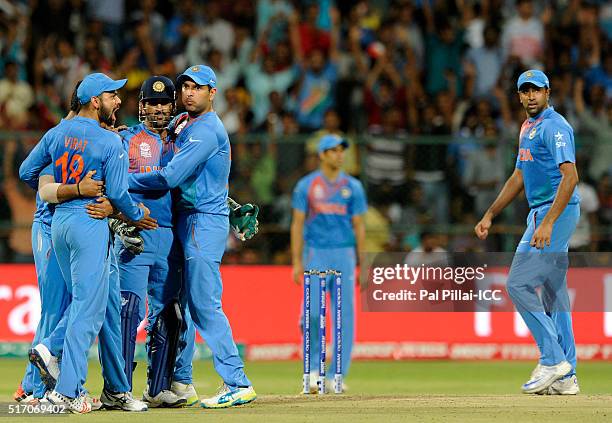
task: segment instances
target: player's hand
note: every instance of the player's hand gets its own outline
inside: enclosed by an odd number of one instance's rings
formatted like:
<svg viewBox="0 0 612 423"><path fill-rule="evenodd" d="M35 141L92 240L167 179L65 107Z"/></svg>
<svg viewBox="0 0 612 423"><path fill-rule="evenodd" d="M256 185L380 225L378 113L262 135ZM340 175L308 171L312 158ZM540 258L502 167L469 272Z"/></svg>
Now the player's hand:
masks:
<svg viewBox="0 0 612 423"><path fill-rule="evenodd" d="M109 200L105 197L100 197L96 199L96 203L90 203L86 205L86 210L89 216L95 219L103 219L109 216L113 213L113 207Z"/></svg>
<svg viewBox="0 0 612 423"><path fill-rule="evenodd" d="M293 279L295 283L299 285L302 284L304 276L304 269L302 263L297 263L293 265Z"/></svg>
<svg viewBox="0 0 612 423"><path fill-rule="evenodd" d="M103 195L104 185L104 181L98 181L91 178L96 172L96 170L90 170L85 176L79 183L79 191L83 197L99 197Z"/></svg>
<svg viewBox="0 0 612 423"><path fill-rule="evenodd" d="M144 217L138 221L131 222L133 226L140 229L147 230L153 230L158 227L157 220L150 216L150 210L140 202L139 206L144 212Z"/></svg>
<svg viewBox="0 0 612 423"><path fill-rule="evenodd" d="M188 113L181 113L173 118L168 125L167 131L168 135L171 141L175 141L188 122Z"/></svg>
<svg viewBox="0 0 612 423"><path fill-rule="evenodd" d="M242 241L243 241L253 238L258 231L258 220L259 206L248 203L236 209L230 208L230 213L229 217L230 225L236 237Z"/></svg>
<svg viewBox="0 0 612 423"><path fill-rule="evenodd" d="M530 245L538 249L543 249L546 247L550 246L553 227L551 223L542 222L537 228L530 242Z"/></svg>
<svg viewBox="0 0 612 423"><path fill-rule="evenodd" d="M477 224L474 229L477 237L482 240L485 240L487 237L490 229L492 225L492 221L489 215L487 213Z"/></svg>
<svg viewBox="0 0 612 423"><path fill-rule="evenodd" d="M119 239L128 251L135 255L141 254L144 250L144 241L137 228L119 219L111 218L109 221L109 226L111 230Z"/></svg>

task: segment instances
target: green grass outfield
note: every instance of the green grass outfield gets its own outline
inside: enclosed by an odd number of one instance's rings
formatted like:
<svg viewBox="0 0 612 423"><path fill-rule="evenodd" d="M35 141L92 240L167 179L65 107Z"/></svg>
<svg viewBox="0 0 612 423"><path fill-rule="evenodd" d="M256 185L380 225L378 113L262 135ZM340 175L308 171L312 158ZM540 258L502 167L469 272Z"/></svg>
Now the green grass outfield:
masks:
<svg viewBox="0 0 612 423"><path fill-rule="evenodd" d="M151 410L145 413L128 413L117 411L102 411L83 416L34 417L30 418L0 417L4 421L64 421L68 419L95 422L184 422L188 421L209 422L344 422L349 423L382 421L439 422L572 422L579 423L612 421L612 363L598 362L582 363L578 369L582 393L574 397L522 395L519 388L534 367L534 363L519 362L382 361L370 362L355 361L347 382L349 389L344 395L329 394L323 397L300 395L301 383L301 361L288 362L254 362L246 364L246 369L259 396L258 401L245 406L222 410L204 410L199 407L175 410ZM8 402L23 372L24 362L16 359L0 359L0 402ZM200 396L214 394L220 382L208 361L195 362L194 380ZM91 362L88 389L99 396L102 387L99 364ZM135 374L135 393L141 393L144 386L145 367L140 363Z"/></svg>

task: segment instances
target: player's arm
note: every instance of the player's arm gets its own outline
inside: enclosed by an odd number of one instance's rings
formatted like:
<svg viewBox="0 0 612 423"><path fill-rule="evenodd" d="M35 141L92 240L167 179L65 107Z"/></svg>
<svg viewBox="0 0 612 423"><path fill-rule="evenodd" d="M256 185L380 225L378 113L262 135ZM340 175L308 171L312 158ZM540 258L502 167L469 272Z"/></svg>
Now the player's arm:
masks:
<svg viewBox="0 0 612 423"><path fill-rule="evenodd" d="M290 230L293 273L293 278L295 283L300 284L302 280L304 268L302 260L303 252L303 246L304 242L303 237L303 233L306 214L302 211L294 208L293 210L292 221Z"/></svg>
<svg viewBox="0 0 612 423"><path fill-rule="evenodd" d="M50 139L49 132L47 132L22 163L19 169L19 176L21 180L29 185L32 189L37 190L39 182L38 180L42 170L51 163L52 159L49 150L49 145Z"/></svg>
<svg viewBox="0 0 612 423"><path fill-rule="evenodd" d="M358 263L361 267L365 262L365 241L366 237L365 224L365 216L368 207L367 204L365 191L361 183L358 182L354 183L352 188L353 194L351 201L350 208L352 216L351 220L355 237L356 243Z"/></svg>
<svg viewBox="0 0 612 423"><path fill-rule="evenodd" d="M92 179L97 170L90 170L85 177L76 184L66 184L56 183L53 175L41 175L39 179L38 191L40 196L43 201L54 204L64 202L75 198L86 197L98 197L103 195L104 182Z"/></svg>
<svg viewBox="0 0 612 423"><path fill-rule="evenodd" d="M530 245L534 246L539 249L543 249L546 246L550 246L551 237L554 224L567 205L575 189L579 179L575 163L566 162L559 165L559 169L562 175L562 178L557 190L554 200L549 210L540 224L537 228L531 240Z"/></svg>
<svg viewBox="0 0 612 423"><path fill-rule="evenodd" d="M567 205L575 189L579 179L575 163L575 150L573 132L570 126L551 122L544 127L542 137L544 142L553 159L558 166L562 177L553 201L551 207L542 220L540 224L536 229L530 243L530 245L540 249L550 245L553 226L555 222Z"/></svg>
<svg viewBox="0 0 612 423"><path fill-rule="evenodd" d="M365 243L366 235L364 214L352 216L352 224L355 236L356 242L357 251L358 263L361 269L365 262Z"/></svg>
<svg viewBox="0 0 612 423"><path fill-rule="evenodd" d="M496 199L486 212L482 218L475 227L475 232L478 237L483 240L488 236L488 232L492 224L492 220L504 210L521 192L524 188L523 177L522 172L519 168L515 168L514 172L508 179Z"/></svg>
<svg viewBox="0 0 612 423"><path fill-rule="evenodd" d="M206 161L216 153L219 149L216 139L213 134L197 134L197 136L191 136L174 156L166 167L158 171L130 174L129 183L129 188L133 190L150 190L171 189L177 187L195 172L197 167Z"/></svg>

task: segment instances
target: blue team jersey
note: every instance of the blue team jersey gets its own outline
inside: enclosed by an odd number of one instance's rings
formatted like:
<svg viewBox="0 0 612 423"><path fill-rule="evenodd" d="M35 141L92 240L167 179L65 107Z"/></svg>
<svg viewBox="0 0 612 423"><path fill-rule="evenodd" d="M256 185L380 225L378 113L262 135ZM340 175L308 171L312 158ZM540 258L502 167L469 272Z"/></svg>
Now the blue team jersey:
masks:
<svg viewBox="0 0 612 423"><path fill-rule="evenodd" d="M550 106L537 116L526 120L522 125L519 138L519 149L515 167L522 171L525 193L530 207L535 208L545 204L552 203L556 195L562 176L558 166L565 162L575 163L575 148L573 130L567 121ZM568 204L577 204L579 200L577 189L575 189Z"/></svg>
<svg viewBox="0 0 612 423"><path fill-rule="evenodd" d="M362 184L356 179L341 172L335 182L328 181L319 169L300 179L293 192L292 207L305 213L306 217L304 232L305 245L316 248L335 248L355 246L355 238L352 223L352 216L364 214L367 210L366 198Z"/></svg>
<svg viewBox="0 0 612 423"><path fill-rule="evenodd" d="M145 173L159 170L167 165L174 155L174 142L163 142L159 135L148 128L142 123L120 132L124 148L128 152L129 160L129 178L134 174ZM160 227L172 227L172 198L170 190L148 191L129 190L134 201L143 203L150 211L152 217L156 218Z"/></svg>
<svg viewBox="0 0 612 423"><path fill-rule="evenodd" d="M20 178L34 189L38 189L38 178L42 169L51 164L53 168L54 178L56 182L67 184L76 184L91 170L96 170L95 179L104 180L106 194L113 205L129 218L136 221L143 217L143 212L132 200L127 190L128 186L127 176L128 162L127 154L123 149L120 137L116 134L100 127L99 122L91 119L78 116L68 120L63 120L56 126L48 131L20 166ZM92 202L92 198L75 198L57 205L56 209L84 208L86 204Z"/></svg>
<svg viewBox="0 0 612 423"><path fill-rule="evenodd" d="M39 195L37 190L36 197L36 205L37 207L35 212L33 222L40 222L50 226L51 224L53 213L55 208L55 204L50 204L42 200ZM42 170L39 176L48 175L53 175L53 170L51 164Z"/></svg>
<svg viewBox="0 0 612 423"><path fill-rule="evenodd" d="M176 152L172 160L162 170L139 174L135 174L130 180L130 189L136 189L140 190L180 188L180 196L176 205L177 211L229 215L229 210L226 203L228 194L228 183L231 161L231 149L228 134L216 112L212 111L189 120L181 131L176 142Z"/></svg>

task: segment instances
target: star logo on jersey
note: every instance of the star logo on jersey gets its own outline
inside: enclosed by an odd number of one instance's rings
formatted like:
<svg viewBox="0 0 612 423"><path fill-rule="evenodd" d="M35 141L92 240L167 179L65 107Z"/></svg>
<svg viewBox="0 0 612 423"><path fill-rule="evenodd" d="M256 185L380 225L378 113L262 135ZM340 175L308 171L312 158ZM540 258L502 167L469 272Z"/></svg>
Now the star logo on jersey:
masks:
<svg viewBox="0 0 612 423"><path fill-rule="evenodd" d="M151 147L149 144L142 142L139 146L140 152L140 156L144 158L151 158L152 156Z"/></svg>
<svg viewBox="0 0 612 423"><path fill-rule="evenodd" d="M346 188L342 188L340 192L342 197L342 198L347 199L351 196L351 191L350 189L345 187Z"/></svg>
<svg viewBox="0 0 612 423"><path fill-rule="evenodd" d="M566 146L566 142L564 141L563 140L564 134L560 133L560 131L556 131L558 132L554 135L556 142L556 147L559 148Z"/></svg>
<svg viewBox="0 0 612 423"><path fill-rule="evenodd" d="M528 136L529 139L533 139L535 137L537 129L534 127L530 132Z"/></svg>
<svg viewBox="0 0 612 423"><path fill-rule="evenodd" d="M163 92L165 88L165 84L161 81L156 81L152 86L153 91L158 92Z"/></svg>

